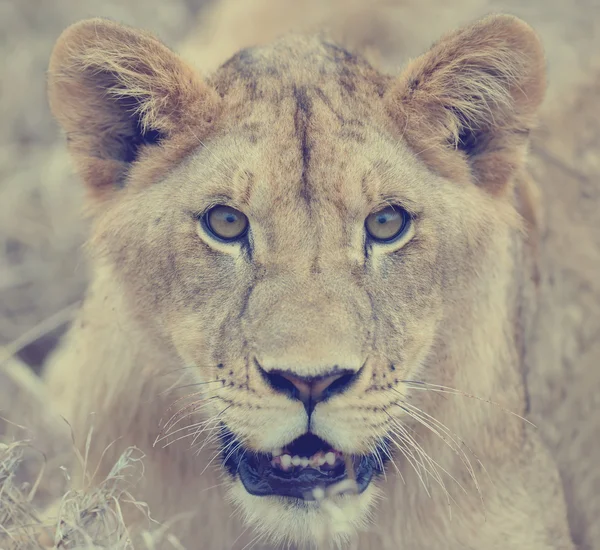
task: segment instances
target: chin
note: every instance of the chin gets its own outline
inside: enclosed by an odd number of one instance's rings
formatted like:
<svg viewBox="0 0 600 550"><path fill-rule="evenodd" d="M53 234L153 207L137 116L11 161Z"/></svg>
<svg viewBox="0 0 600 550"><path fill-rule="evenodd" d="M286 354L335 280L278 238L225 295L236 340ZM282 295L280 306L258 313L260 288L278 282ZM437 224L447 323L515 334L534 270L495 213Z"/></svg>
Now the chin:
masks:
<svg viewBox="0 0 600 550"><path fill-rule="evenodd" d="M358 455L344 454L310 432L298 437L282 448L267 453L255 451L242 446L226 428L221 433L221 460L231 479L228 496L245 523L252 526L260 539L278 545L294 544L315 546L324 543L336 546L345 544L369 524L371 511L380 493L376 485L377 479L383 472L385 465L379 457L385 455L386 444L382 443L380 452L370 455ZM235 453L226 451L235 447Z"/></svg>
<svg viewBox="0 0 600 550"><path fill-rule="evenodd" d="M361 494L341 495L319 502L315 500L310 501L278 496L256 496L249 493L238 478L232 484L229 490L229 498L245 523L255 529L260 540L285 548L288 544L318 547L323 543L337 547L342 547L371 523L371 512L381 492L372 482Z"/></svg>

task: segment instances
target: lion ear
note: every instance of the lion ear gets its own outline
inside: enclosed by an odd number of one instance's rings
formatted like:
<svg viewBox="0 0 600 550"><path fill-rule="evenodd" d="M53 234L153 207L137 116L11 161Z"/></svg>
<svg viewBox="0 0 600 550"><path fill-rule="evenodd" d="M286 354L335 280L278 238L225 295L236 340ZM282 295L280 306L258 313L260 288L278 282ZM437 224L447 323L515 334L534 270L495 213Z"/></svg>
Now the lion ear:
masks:
<svg viewBox="0 0 600 550"><path fill-rule="evenodd" d="M65 30L56 43L50 60L48 84L49 100L52 112L66 133L69 148L79 172L94 195L105 195L115 188L123 185L132 166L149 147L161 147L177 134L193 127L197 135L213 121L218 96L201 79L198 74L158 40L149 34L102 19L92 19L77 23Z"/></svg>
<svg viewBox="0 0 600 550"><path fill-rule="evenodd" d="M535 122L535 116L545 91L545 63L543 51L537 35L526 23L512 16L498 15L485 18L440 40L427 53L412 61L387 92L388 109L395 121L399 130L415 151L434 169L448 177L470 178L493 193L501 192L512 180L513 175L523 162L530 130Z"/></svg>

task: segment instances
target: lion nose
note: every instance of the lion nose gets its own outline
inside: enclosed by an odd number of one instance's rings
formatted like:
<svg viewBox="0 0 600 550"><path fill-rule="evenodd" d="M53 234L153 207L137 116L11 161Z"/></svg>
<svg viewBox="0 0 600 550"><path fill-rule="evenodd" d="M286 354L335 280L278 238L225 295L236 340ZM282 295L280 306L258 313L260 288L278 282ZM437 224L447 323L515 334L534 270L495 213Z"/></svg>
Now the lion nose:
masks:
<svg viewBox="0 0 600 550"><path fill-rule="evenodd" d="M304 377L288 371L280 371L274 370L268 372L261 368L262 374L273 389L303 403L309 417L316 405L336 394L342 393L350 387L358 376L358 372L345 370L335 370L330 373L314 377Z"/></svg>

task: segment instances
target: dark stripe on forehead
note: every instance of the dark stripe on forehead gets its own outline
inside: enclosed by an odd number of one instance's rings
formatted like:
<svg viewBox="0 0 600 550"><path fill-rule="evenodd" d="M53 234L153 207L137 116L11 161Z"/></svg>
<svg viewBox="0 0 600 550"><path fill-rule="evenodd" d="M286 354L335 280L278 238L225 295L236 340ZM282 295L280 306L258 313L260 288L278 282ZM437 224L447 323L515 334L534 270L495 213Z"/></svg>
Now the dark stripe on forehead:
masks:
<svg viewBox="0 0 600 550"><path fill-rule="evenodd" d="M318 97L332 113L337 119L339 123L343 125L346 124L345 118L335 109L329 97L325 93L321 87L315 86L315 92Z"/></svg>
<svg viewBox="0 0 600 550"><path fill-rule="evenodd" d="M312 198L312 192L308 174L309 166L311 155L311 148L308 134L308 130L312 113L312 101L307 93L306 87L302 86L293 86L293 93L296 103L296 107L294 115L294 123L295 135L298 140L300 149L302 166L300 194L309 206Z"/></svg>
<svg viewBox="0 0 600 550"><path fill-rule="evenodd" d="M254 190L255 178L253 173L247 170L245 170L243 174L243 178L245 183L245 185L243 189L241 198L246 204L250 204L251 197Z"/></svg>

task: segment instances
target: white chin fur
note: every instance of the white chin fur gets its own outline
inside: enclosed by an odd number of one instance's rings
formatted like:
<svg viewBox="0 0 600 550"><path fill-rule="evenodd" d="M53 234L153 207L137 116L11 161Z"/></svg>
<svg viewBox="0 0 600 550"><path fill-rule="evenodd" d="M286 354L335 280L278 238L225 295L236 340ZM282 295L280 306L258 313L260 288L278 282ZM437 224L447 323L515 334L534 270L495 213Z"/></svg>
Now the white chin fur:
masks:
<svg viewBox="0 0 600 550"><path fill-rule="evenodd" d="M257 533L264 535L264 541L285 547L288 543L305 547L309 547L326 542L334 547L342 547L360 531L365 529L370 522L370 513L379 493L373 483L361 494L343 496L320 503L314 501L302 503L282 497L257 497L248 493L240 481L236 480L229 490L229 497L246 524L251 525Z"/></svg>

